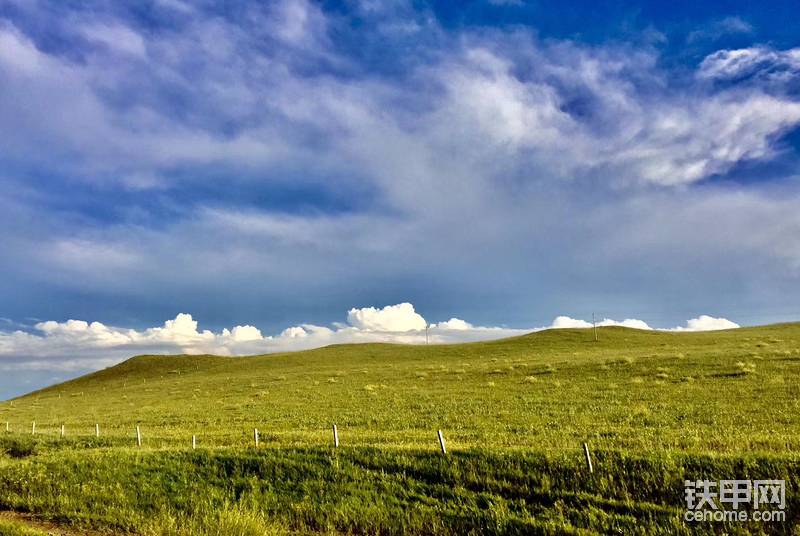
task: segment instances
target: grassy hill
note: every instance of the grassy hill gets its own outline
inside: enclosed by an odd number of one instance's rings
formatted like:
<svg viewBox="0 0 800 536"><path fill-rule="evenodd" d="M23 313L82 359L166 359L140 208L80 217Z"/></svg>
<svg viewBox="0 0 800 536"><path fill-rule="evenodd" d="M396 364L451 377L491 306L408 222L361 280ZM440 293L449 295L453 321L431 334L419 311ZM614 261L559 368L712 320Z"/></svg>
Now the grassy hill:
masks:
<svg viewBox="0 0 800 536"><path fill-rule="evenodd" d="M596 343L591 330L551 330L499 341L457 345L408 346L383 344L341 345L303 352L240 358L205 356L138 356L120 365L1 404L0 422L9 421L16 430L28 430L34 420L40 433L54 434L63 423L68 435L92 434L97 422L105 435L130 438L138 422L149 444L186 443L193 433L208 445L247 444L255 426L274 444L319 445L330 441L330 425L337 423L344 444L436 447L435 430L442 428L454 448L481 446L548 449L577 448L586 439L599 447L743 452L799 450L800 434L800 323L718 332L696 333L666 333L602 327Z"/></svg>
<svg viewBox="0 0 800 536"><path fill-rule="evenodd" d="M0 404L0 428L8 420L13 431L0 441L0 509L26 511L73 525L146 534L264 534L293 532L453 534L608 533L785 532L785 525L753 524L685 525L681 520L684 478L787 478L791 525L797 521L800 430L800 323L703 333L668 333L601 327L597 343L591 330L551 330L499 341L457 345L408 346L381 344L343 345L302 352L238 358L207 356L138 356L116 366ZM588 441L595 456L595 474L587 474L580 447ZM435 430L443 429L450 455L439 455ZM332 450L331 424L337 423L343 448ZM262 430L261 449L252 448L252 428ZM135 425L143 430L143 449L134 448ZM197 435L200 450L190 450L190 436ZM102 436L94 439L94 423L100 423ZM63 423L68 437L57 437ZM34 420L38 435L29 435Z"/></svg>

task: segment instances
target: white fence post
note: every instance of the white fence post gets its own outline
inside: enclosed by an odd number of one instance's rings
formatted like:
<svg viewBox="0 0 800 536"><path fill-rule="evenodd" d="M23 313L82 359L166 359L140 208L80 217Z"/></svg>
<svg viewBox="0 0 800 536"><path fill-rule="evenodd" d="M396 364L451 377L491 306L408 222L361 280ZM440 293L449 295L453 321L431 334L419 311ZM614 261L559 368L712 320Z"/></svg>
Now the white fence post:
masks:
<svg viewBox="0 0 800 536"><path fill-rule="evenodd" d="M139 425L137 425L136 428L137 442L137 446L140 447L142 446L141 434Z"/></svg>
<svg viewBox="0 0 800 536"><path fill-rule="evenodd" d="M442 453L443 454L447 454L445 442L443 435L441 430L438 430L438 437Z"/></svg>
<svg viewBox="0 0 800 536"><path fill-rule="evenodd" d="M339 448L339 438L338 434L337 425L333 423L333 430L334 444L335 448Z"/></svg>
<svg viewBox="0 0 800 536"><path fill-rule="evenodd" d="M588 467L589 473L593 473L593 468L589 450L588 445L588 444L584 442L583 444L583 448L587 465Z"/></svg>

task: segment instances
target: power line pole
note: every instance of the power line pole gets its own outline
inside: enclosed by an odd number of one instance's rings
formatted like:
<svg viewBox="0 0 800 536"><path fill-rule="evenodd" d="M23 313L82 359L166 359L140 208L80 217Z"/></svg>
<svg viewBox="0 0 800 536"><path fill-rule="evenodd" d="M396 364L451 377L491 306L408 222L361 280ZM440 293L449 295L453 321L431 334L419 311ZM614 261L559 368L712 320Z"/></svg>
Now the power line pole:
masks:
<svg viewBox="0 0 800 536"><path fill-rule="evenodd" d="M597 328L595 318L595 313L592 313L592 321L594 333L594 339L596 343L598 341Z"/></svg>
<svg viewBox="0 0 800 536"><path fill-rule="evenodd" d="M428 334L428 329L429 327L427 323L426 324L425 330L426 340L426 344L427 346L429 341Z"/></svg>

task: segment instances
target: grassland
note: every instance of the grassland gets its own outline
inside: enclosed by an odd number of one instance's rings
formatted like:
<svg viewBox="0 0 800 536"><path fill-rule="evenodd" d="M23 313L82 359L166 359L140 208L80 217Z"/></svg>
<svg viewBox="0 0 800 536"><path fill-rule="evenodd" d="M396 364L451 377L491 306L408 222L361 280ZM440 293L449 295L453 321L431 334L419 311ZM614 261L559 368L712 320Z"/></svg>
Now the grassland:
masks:
<svg viewBox="0 0 800 536"><path fill-rule="evenodd" d="M145 534L266 534L291 532L452 534L765 532L791 534L800 514L797 491L800 480L800 323L708 333L666 333L602 327L598 343L588 330L553 330L501 341L447 346L347 345L299 353L239 358L207 356L139 356L117 366L0 404L0 426L9 421L12 431L0 440L0 509L28 512L69 526ZM684 478L783 478L787 480L787 524L685 524L681 520ZM580 446L588 441L595 456L595 474L586 472ZM450 455L439 455L435 430L443 429ZM331 424L337 423L343 448L332 450ZM261 429L261 448L252 448L252 428ZM143 449L135 448L135 425L143 431ZM199 450L190 450L190 436L197 435ZM95 422L101 425L101 438L93 438ZM57 437L63 423L68 436ZM38 435L29 435L34 420Z"/></svg>

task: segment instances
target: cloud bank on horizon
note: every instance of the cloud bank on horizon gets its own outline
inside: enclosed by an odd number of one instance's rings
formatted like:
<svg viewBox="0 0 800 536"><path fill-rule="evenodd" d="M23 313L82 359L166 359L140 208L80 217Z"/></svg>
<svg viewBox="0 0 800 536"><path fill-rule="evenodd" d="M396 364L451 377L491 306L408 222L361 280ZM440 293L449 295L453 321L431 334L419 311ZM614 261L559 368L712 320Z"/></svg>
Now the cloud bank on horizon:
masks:
<svg viewBox="0 0 800 536"><path fill-rule="evenodd" d="M287 328L275 336L265 335L255 326L241 325L215 333L209 330L198 330L198 323L191 314L181 313L161 326L139 330L109 326L100 323L78 320L38 322L30 331L0 332L0 370L26 370L79 371L93 370L116 363L134 354L148 353L159 354L189 353L194 354L243 355L310 349L332 344L368 342L384 342L410 344L470 342L508 337L546 329L591 328L593 323L560 315L548 327L514 328L477 326L458 318L430 324L417 312L412 304L406 302L381 308L370 307L350 309L347 324L337 323L327 326L304 324ZM704 331L739 328L738 324L726 319L703 315L687 321L687 325L668 329L675 331ZM597 326L619 326L647 330L654 329L642 320L630 319L619 321L604 318Z"/></svg>

